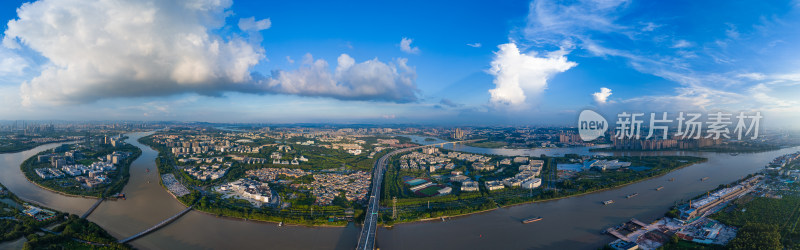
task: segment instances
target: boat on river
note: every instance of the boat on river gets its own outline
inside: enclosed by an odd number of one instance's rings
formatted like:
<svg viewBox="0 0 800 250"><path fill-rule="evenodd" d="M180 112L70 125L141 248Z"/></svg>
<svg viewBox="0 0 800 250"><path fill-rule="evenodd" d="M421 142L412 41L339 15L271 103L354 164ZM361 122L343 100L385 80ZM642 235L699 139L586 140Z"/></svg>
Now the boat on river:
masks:
<svg viewBox="0 0 800 250"><path fill-rule="evenodd" d="M605 205L608 205L614 203L614 201L612 200L605 200L607 201L603 201L604 206Z"/></svg>
<svg viewBox="0 0 800 250"><path fill-rule="evenodd" d="M634 197L640 194L638 193L632 193L634 194L630 194L625 197L629 199Z"/></svg>
<svg viewBox="0 0 800 250"><path fill-rule="evenodd" d="M528 218L522 221L523 225L524 224L540 221L544 218L542 217L530 217L532 218Z"/></svg>

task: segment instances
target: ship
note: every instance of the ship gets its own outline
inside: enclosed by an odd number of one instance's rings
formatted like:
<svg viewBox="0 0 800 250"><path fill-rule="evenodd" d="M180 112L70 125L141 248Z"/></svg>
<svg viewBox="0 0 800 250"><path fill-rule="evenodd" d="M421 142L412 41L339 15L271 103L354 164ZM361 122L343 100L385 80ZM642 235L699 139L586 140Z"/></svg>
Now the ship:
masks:
<svg viewBox="0 0 800 250"><path fill-rule="evenodd" d="M705 181L705 180L709 179L709 177L705 177L701 179L701 181Z"/></svg>
<svg viewBox="0 0 800 250"><path fill-rule="evenodd" d="M661 186L655 189L658 191L659 191L663 189L665 187Z"/></svg>
<svg viewBox="0 0 800 250"><path fill-rule="evenodd" d="M146 170L146 173L149 173L150 171L148 167Z"/></svg>
<svg viewBox="0 0 800 250"><path fill-rule="evenodd" d="M119 199L126 200L126 197L124 193L118 193L111 196L114 198Z"/></svg>
<svg viewBox="0 0 800 250"><path fill-rule="evenodd" d="M640 193L632 193L634 194L630 194L625 197L628 198L628 199L634 197L638 195Z"/></svg>
<svg viewBox="0 0 800 250"><path fill-rule="evenodd" d="M608 205L614 203L614 201L612 200L605 200L607 201L603 201L604 206L605 205Z"/></svg>
<svg viewBox="0 0 800 250"><path fill-rule="evenodd" d="M670 182L675 180L675 178L670 178L669 180Z"/></svg>
<svg viewBox="0 0 800 250"><path fill-rule="evenodd" d="M739 154L737 153L730 153L731 156L736 156Z"/></svg>
<svg viewBox="0 0 800 250"><path fill-rule="evenodd" d="M543 219L542 217L530 217L532 218L528 218L522 221L523 224L532 223L530 222L535 222L539 221Z"/></svg>

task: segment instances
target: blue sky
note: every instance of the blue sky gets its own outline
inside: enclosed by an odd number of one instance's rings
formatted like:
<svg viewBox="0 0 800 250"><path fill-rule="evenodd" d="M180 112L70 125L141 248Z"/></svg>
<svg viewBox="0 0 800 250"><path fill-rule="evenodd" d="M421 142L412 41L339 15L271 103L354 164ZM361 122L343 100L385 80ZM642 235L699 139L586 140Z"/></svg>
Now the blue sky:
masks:
<svg viewBox="0 0 800 250"><path fill-rule="evenodd" d="M800 1L464 1L457 4L445 1L352 1L345 3L326 1L163 1L62 1L42 0L23 5L23 1L0 2L4 33L0 57L0 120L26 119L103 120L123 119L228 122L271 122L408 123L462 125L565 125L574 123L579 111L587 107L608 115L623 111L657 112L698 111L763 111L765 126L799 128L800 115L800 46Z"/></svg>

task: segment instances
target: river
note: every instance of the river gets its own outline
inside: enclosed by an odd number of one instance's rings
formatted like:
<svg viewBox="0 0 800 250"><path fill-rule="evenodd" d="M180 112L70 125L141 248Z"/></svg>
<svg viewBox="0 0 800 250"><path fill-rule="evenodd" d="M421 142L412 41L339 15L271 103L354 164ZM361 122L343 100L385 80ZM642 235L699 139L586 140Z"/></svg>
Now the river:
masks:
<svg viewBox="0 0 800 250"><path fill-rule="evenodd" d="M489 149L469 147L461 145L449 145L445 147L467 152L506 155L561 155L569 153L613 155L690 155L710 158L707 162L680 169L664 176L619 188L587 195L546 202L528 204L498 209L478 215L453 218L446 221L401 224L390 229L380 228L376 244L382 249L449 249L456 248L519 249L544 248L595 249L612 240L610 236L600 234L601 230L611 225L620 223L634 217L647 222L661 216L675 201L688 199L724 183L728 183L759 170L772 159L780 155L797 151L799 147L759 153L751 153L734 156L716 153L671 151L667 152L593 153L584 148L534 149ZM135 248L145 249L352 249L356 244L359 228L352 225L340 228L289 226L279 227L272 223L247 222L242 220L221 218L193 210L166 227L131 242ZM131 166L131 178L124 190L128 200L105 201L87 218L104 228L115 237L124 238L139 232L182 210L184 207L159 185L154 162L157 152L135 140L150 133L130 133L128 142L142 149L142 154ZM0 182L23 199L56 209L80 215L96 200L64 196L42 189L26 180L19 169L21 162L38 152L52 148L58 144L48 144L20 153L0 154ZM521 224L520 219L541 215L545 220L529 224ZM600 201L614 199L614 205L602 206ZM636 192L641 195L625 200L625 195ZM419 136L414 140L426 144L437 142L426 142ZM653 190L659 186L665 186L661 192ZM698 181L708 175L710 180Z"/></svg>

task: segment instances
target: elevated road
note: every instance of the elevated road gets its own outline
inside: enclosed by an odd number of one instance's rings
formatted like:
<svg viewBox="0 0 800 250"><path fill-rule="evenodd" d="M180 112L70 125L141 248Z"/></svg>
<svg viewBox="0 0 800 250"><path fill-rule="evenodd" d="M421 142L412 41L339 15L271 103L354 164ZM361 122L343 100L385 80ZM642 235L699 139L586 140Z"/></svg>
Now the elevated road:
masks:
<svg viewBox="0 0 800 250"><path fill-rule="evenodd" d="M393 151L383 156L376 162L373 174L371 195L368 202L367 210L365 216L365 220L362 227L356 249L361 250L371 250L375 249L375 238L377 229L380 195L381 193L382 179L384 175L388 161L392 156L403 153L426 147L444 146L446 144L454 144L459 143L479 141L484 139L478 139L476 140L447 142L407 148Z"/></svg>

